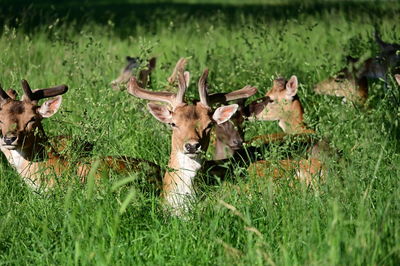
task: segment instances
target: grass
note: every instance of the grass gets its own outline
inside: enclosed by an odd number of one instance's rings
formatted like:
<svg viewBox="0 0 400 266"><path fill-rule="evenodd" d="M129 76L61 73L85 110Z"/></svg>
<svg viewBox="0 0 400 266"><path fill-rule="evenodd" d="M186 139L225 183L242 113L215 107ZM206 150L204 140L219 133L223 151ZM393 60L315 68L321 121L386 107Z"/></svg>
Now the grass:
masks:
<svg viewBox="0 0 400 266"><path fill-rule="evenodd" d="M399 117L399 87L390 79L386 89L382 81L375 81L370 90L371 97L365 107L343 105L340 99L316 95L311 91L314 84L342 68L345 55L370 56L378 50L372 38L374 27L378 28L384 41L400 43L400 27L395 19L400 9L398 2L332 2L268 3L240 6L199 2L191 4L113 4L108 2L90 9L90 3L66 5L62 2L49 8L39 3L24 6L19 0L16 4L1 4L0 67L0 81L4 88L12 87L21 93L20 80L25 77L35 89L65 83L71 88L63 98L61 111L44 123L47 135L69 135L95 143L94 157L104 155L126 155L149 160L165 167L169 157L170 131L146 111L144 101L131 97L125 92L114 92L109 84L119 73L126 55L156 56L158 60L151 87L155 90L163 90L174 63L182 56L190 58L188 67L193 77L188 97L197 98L196 81L205 67L210 69L210 92L229 91L251 84L259 88L258 98L269 88L273 77L297 75L301 84L299 93L306 111L306 120L309 126L317 130L319 137L329 139L332 146L341 152L341 157L328 159L329 176L315 191L299 184L289 186L290 180L283 179L275 182L249 175L242 169L235 169L231 180L214 186L199 183L199 200L186 220L165 216L156 193L130 184L122 185L119 180L131 177L113 175L98 186L69 184L39 195L28 188L3 158L0 167L0 264L169 264L264 264L279 265L308 264L395 265L400 262ZM275 123L248 123L246 137L280 131ZM274 161L291 151L290 143L285 147L274 147L263 155ZM62 178L75 178L71 173Z"/></svg>

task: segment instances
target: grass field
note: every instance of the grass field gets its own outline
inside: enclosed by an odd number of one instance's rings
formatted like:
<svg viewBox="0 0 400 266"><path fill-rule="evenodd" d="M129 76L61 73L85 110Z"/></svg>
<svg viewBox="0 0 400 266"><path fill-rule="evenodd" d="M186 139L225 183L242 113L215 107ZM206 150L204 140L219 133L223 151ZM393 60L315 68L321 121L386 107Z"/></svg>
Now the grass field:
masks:
<svg viewBox="0 0 400 266"><path fill-rule="evenodd" d="M342 68L345 55L369 57L379 50L373 39L374 28L378 29L385 41L400 43L399 2L361 1L251 1L244 5L237 1L199 1L182 2L152 1L100 1L92 5L89 1L58 2L40 1L30 4L23 1L1 1L0 6L0 82L4 88L12 87L22 93L20 79L27 79L34 89L65 83L71 88L63 98L61 110L43 123L49 136L68 135L95 143L93 157L105 155L125 155L150 160L164 167L169 162L170 130L151 116L145 108L145 102L122 92L112 90L109 83L117 77L127 55L156 56L158 60L152 79L152 90L163 90L174 65L180 57L190 58L188 67L193 77L187 96L197 98L197 80L205 66L210 69L210 92L231 91L250 84L259 88L258 94L252 98L260 97L268 90L274 77L297 75L300 82L300 97L304 106L309 127L316 130L319 137L329 139L332 147L340 151L340 158L328 158L325 163L329 168L328 178L315 189L310 189L301 184L288 185L292 180L261 179L246 173L245 169L237 168L226 182L211 186L198 182L199 200L186 219L170 217L164 213L157 193L133 182L122 186L120 180L131 177L113 175L96 187L71 183L40 194L31 191L2 157L0 168L0 264L35 265L47 264L166 265L242 264L257 265L398 265L400 261L400 165L399 146L400 97L399 88L391 78L386 87L382 81L374 81L370 89L370 98L365 106L342 104L341 99L313 94L312 86ZM276 122L247 123L246 139L256 135L281 131ZM264 158L274 161L285 157L292 147L288 143L265 151ZM73 179L74 175L66 173L64 179Z"/></svg>

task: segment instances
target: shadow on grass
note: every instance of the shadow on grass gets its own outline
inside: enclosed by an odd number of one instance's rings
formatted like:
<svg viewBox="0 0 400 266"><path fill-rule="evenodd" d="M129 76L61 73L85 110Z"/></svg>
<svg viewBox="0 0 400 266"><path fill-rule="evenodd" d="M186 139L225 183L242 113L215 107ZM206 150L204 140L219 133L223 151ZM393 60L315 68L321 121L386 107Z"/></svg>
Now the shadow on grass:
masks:
<svg viewBox="0 0 400 266"><path fill-rule="evenodd" d="M284 20L288 18L298 18L302 15L318 16L326 12L341 11L350 19L355 16L372 16L377 18L388 17L394 17L399 8L393 4L376 1L364 2L359 1L321 2L305 1L294 1L282 4L247 5L209 4L162 3L130 3L126 1L100 1L91 3L87 1L68 1L64 0L55 2L47 0L38 1L6 0L0 3L0 25L18 26L28 33L33 32L36 28L49 25L59 18L66 24L74 23L74 30L79 31L86 23L94 23L100 25L107 25L111 21L115 26L115 33L121 36L134 33L136 25L140 24L151 32L155 32L158 26L163 26L172 21L178 26L183 24L196 22L200 23L204 21L213 22L222 21L229 25L235 25L244 23L243 17L250 17L256 22L266 22L276 20Z"/></svg>

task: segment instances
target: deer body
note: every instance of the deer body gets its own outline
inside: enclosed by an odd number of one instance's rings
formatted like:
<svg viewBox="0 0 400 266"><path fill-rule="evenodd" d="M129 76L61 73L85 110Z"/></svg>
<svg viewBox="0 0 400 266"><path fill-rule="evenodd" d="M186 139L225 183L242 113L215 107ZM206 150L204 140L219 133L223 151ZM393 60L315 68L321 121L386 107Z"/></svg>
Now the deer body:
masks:
<svg viewBox="0 0 400 266"><path fill-rule="evenodd" d="M206 151L209 144L210 136L210 131L214 124L221 124L229 120L231 116L235 113L238 107L236 104L219 107L213 112L208 103L207 84L208 70L205 70L198 83L200 101L193 104L188 104L184 102L184 96L189 82L189 73L184 71L184 67L186 63L186 59L182 58L177 63L173 74L169 80L172 84L177 78L179 89L176 94L169 92L157 92L145 90L138 85L135 78L132 78L128 85L128 92L134 96L144 99L154 101L159 101L168 103L172 108L162 105L151 103L147 105L150 112L155 118L161 122L168 124L172 127L172 133L171 150L168 168L164 176L162 196L167 204L172 210L173 214L180 215L188 210L195 194L193 183L195 178L203 163L202 154Z"/></svg>
<svg viewBox="0 0 400 266"><path fill-rule="evenodd" d="M0 124L2 135L0 142L1 150L10 164L30 187L36 190L43 188L46 189L52 187L58 182L61 175L66 171L74 167L81 182L85 181L85 177L89 174L92 162L89 160L76 162L71 162L60 156L50 143L44 131L41 123L42 119L50 117L56 113L60 106L62 99L59 95L65 93L68 88L64 85L47 89L32 91L25 79L22 83L25 93L21 101L15 99L15 93L6 93L0 86ZM126 172L141 164L144 160L122 157L105 157L100 159L101 163L98 170L113 169L119 172ZM58 96L47 101L40 106L38 104L39 99L56 96ZM99 171L95 173L95 177L100 177L103 172ZM156 165L148 162L150 166L160 170Z"/></svg>
<svg viewBox="0 0 400 266"><path fill-rule="evenodd" d="M255 102L251 104L252 113L258 120L278 121L280 127L285 133L298 135L314 133L314 131L306 128L303 118L304 111L297 95L298 82L296 76L292 76L288 82L282 78L276 79L274 81L272 89L266 93L266 96L261 103ZM317 173L322 174L322 165L317 156L319 149L317 144L310 151L311 155L309 159L303 159L299 161L289 160L284 160L280 161L280 166L284 169L295 169L295 173L296 178L305 181L308 185L312 183L313 176ZM270 166L270 163L265 161L259 161L252 164L249 169L255 169L256 173L260 174L262 169ZM274 170L273 175L275 177L281 173L279 170ZM271 138L274 139L275 135ZM255 138L259 139L260 137Z"/></svg>
<svg viewBox="0 0 400 266"><path fill-rule="evenodd" d="M344 100L349 100L353 102L357 102L364 103L368 96L368 79L382 79L386 81L387 77L386 76L388 72L396 73L400 73L400 55L397 54L400 49L400 44L392 44L384 42L376 32L375 35L375 39L380 48L380 52L378 56L361 61L350 56L347 57L347 66L332 77L329 78L317 84L313 90L318 94L322 94L331 95L344 98Z"/></svg>

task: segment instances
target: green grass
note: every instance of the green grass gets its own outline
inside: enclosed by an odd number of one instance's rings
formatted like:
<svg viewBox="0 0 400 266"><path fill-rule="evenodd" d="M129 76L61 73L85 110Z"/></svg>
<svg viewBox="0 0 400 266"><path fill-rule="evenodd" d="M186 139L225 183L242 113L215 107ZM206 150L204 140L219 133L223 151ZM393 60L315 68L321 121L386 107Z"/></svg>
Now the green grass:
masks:
<svg viewBox="0 0 400 266"><path fill-rule="evenodd" d="M186 219L171 218L163 212L159 199L155 193L132 185L118 186L119 179L129 176L112 176L92 191L90 186L73 184L58 187L46 193L36 194L28 188L4 159L0 165L0 264L120 264L179 265L230 264L397 265L400 261L400 207L399 104L399 88L391 79L385 89L383 82L375 81L370 91L371 96L365 108L342 105L340 99L315 95L312 90L314 84L342 68L345 55L370 56L378 50L372 38L374 27L378 28L384 41L400 43L400 26L396 19L400 10L399 2L330 2L314 3L309 1L292 4L269 1L244 7L228 6L203 1L198 4L132 4L114 5L108 2L90 9L90 4L56 4L48 9L43 5L1 4L0 56L0 81L4 88L12 87L21 93L20 80L26 78L34 89L65 83L71 90L64 96L60 112L44 123L48 136L69 135L96 143L93 156L112 155L126 155L149 160L165 167L169 156L170 131L147 112L145 102L122 92L113 91L109 84L119 73L126 55L156 56L158 60L151 88L162 91L175 63L182 56L190 58L188 67L193 77L188 94L190 98L197 98L197 80L205 66L210 69L210 92L229 91L251 84L259 88L259 93L253 98L262 96L271 85L272 77L297 75L301 84L299 93L305 108L307 124L318 131L318 136L329 139L332 146L341 151L341 157L328 159L329 175L316 191L300 185L289 186L290 180L273 181L246 175L244 169L236 169L231 180L212 187L199 182L199 201ZM276 123L249 123L246 137L280 131ZM276 160L291 151L289 145L265 151L265 158ZM64 178L74 178L69 173Z"/></svg>

